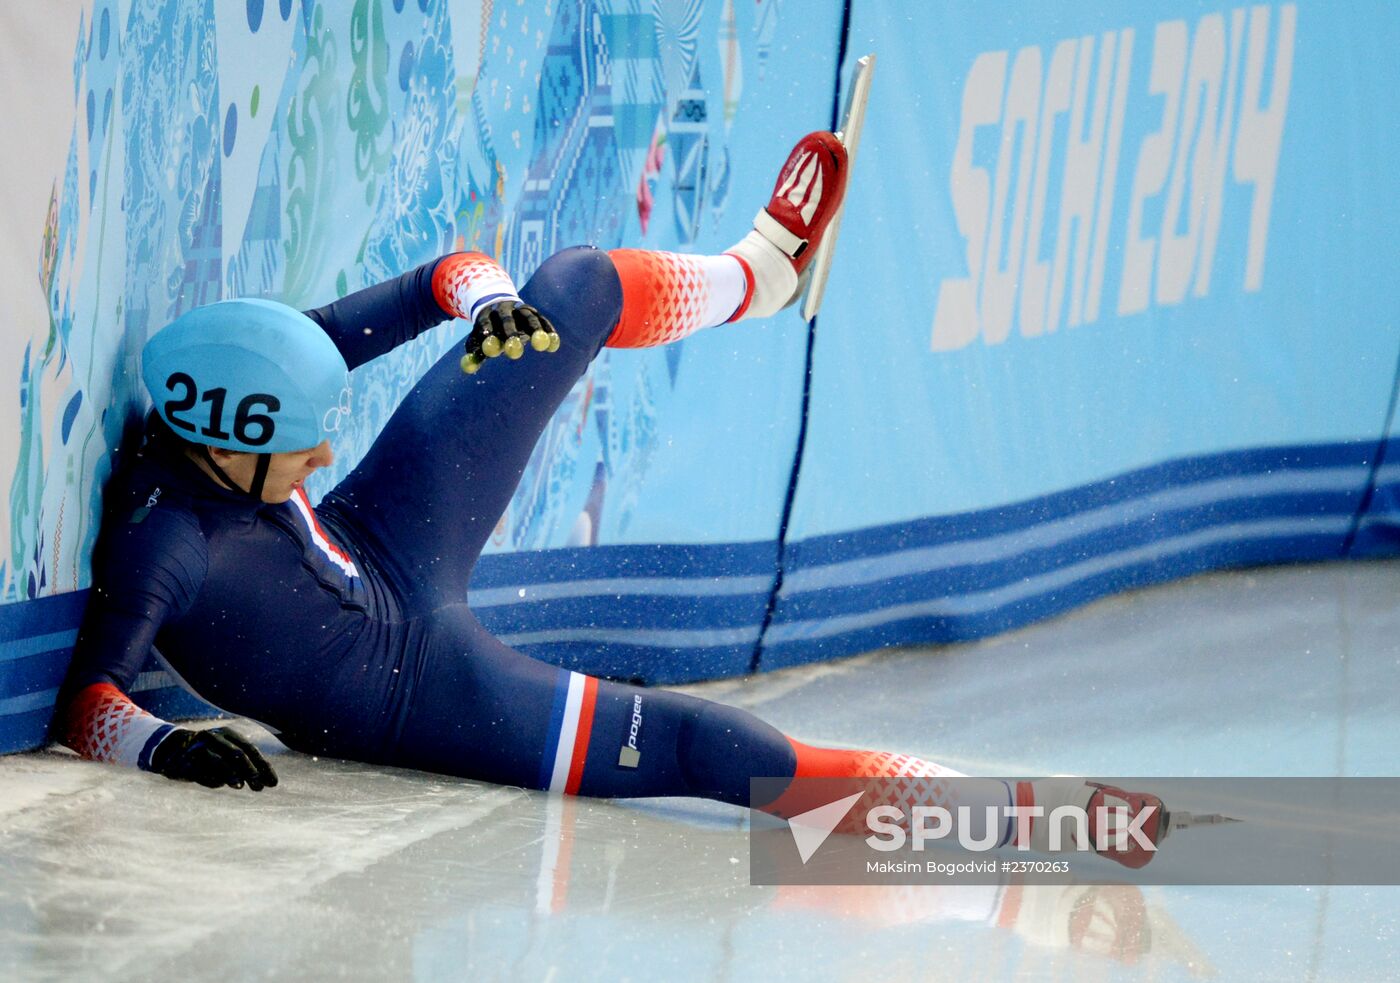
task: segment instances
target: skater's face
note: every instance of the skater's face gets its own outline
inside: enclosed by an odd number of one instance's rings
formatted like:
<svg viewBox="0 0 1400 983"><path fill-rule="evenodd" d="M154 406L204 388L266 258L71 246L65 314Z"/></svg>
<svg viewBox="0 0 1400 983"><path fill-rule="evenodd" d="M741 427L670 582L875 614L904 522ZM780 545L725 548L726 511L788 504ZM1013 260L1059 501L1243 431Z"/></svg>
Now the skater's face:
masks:
<svg viewBox="0 0 1400 983"><path fill-rule="evenodd" d="M261 496L262 501L272 504L287 502L313 472L333 463L334 457L329 440L307 450L274 453L270 455L270 461ZM221 469L237 484L246 491L251 487L255 477L258 458L257 454L210 448L210 452ZM197 462L208 472L204 462L196 458Z"/></svg>

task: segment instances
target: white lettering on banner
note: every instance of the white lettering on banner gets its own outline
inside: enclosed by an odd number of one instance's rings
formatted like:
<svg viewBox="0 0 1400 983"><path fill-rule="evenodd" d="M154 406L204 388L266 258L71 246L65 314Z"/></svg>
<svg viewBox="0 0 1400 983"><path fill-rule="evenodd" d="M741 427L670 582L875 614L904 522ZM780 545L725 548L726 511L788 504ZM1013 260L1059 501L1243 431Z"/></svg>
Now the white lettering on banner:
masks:
<svg viewBox="0 0 1400 983"><path fill-rule="evenodd" d="M1236 89L1245 10L1232 11L1228 60L1226 55L1224 19L1215 14L1203 18L1197 32L1187 82L1183 133L1197 133L1191 173L1192 198L1186 234L1176 235L1185 187L1186 141L1178 141L1177 163L1167 198L1157 295L1158 303L1177 304L1184 298L1194 268L1196 272L1193 294L1201 298L1208 290L1223 203L1225 173L1234 102L1226 97ZM1201 94L1199 131L1195 126L1198 90ZM1221 71L1228 64L1228 74Z"/></svg>
<svg viewBox="0 0 1400 983"><path fill-rule="evenodd" d="M1018 53L1012 68L995 179L992 211L988 239L986 269L981 292L981 309L984 335L989 343L1002 342L1009 333L1020 270L1027 195L1033 150L1035 146L1041 72L1040 49L1028 46ZM1010 234L1007 243L1002 242L1013 148L1019 134L1020 160L1016 166L1017 180Z"/></svg>
<svg viewBox="0 0 1400 983"><path fill-rule="evenodd" d="M1048 136L1054 132L1055 117L1070 108L1076 41L1067 39L1055 47L1046 76L1045 90L1042 102L1039 129L1048 138L1039 140L1030 210L1026 259L1023 271L1019 312L1021 328L1025 335L1036 335L1042 332L1050 266L1040 255L1039 246L1041 242L1052 141Z"/></svg>
<svg viewBox="0 0 1400 983"><path fill-rule="evenodd" d="M1149 93L1164 96L1160 127L1143 140L1131 189L1130 206L1118 307L1118 314L1136 313L1148 308L1156 243L1155 237L1142 235L1142 218L1145 201L1158 195L1166 182L1175 135L1181 85L1187 49L1187 30L1184 20L1158 24L1155 34Z"/></svg>
<svg viewBox="0 0 1400 983"><path fill-rule="evenodd" d="M1146 104L1133 109L1147 116L1151 130L1141 139L1132 167L1126 213L1114 213L1135 36L1132 28L1059 41L1046 58L1039 46L978 54L968 73L963 92L958 136L950 172L950 191L957 230L966 243L966 275L941 282L931 331L933 351L956 350L980 337L989 345L1006 341L1014 327L1029 338L1096 321L1101 314L1107 257L1111 251L1122 255L1115 310L1123 316L1209 294L1224 208L1226 178L1251 187L1243 291L1261 289L1271 209L1290 87L1297 16L1295 3L1273 9L1266 5L1203 15L1191 29L1183 19L1163 22L1154 27ZM1000 128L994 175L974 162L973 146L979 129ZM1044 227L1051 172L1061 164L1058 207L1051 231ZM1067 116L1067 132L1057 140L1057 119ZM1264 92L1265 66L1272 59L1271 83Z"/></svg>
<svg viewBox="0 0 1400 983"><path fill-rule="evenodd" d="M986 170L972 165L973 135L979 126L994 124L999 121L1007 54L1002 51L981 54L975 59L963 93L961 121L951 174L953 208L958 229L967 241L966 259L969 277L945 279L940 291L935 319L935 348L939 347L937 339L943 336L946 348L959 348L971 342L980 332L978 294L990 196L989 180Z"/></svg>
<svg viewBox="0 0 1400 983"><path fill-rule="evenodd" d="M1282 9L1275 51L1272 85L1267 109L1261 106L1259 98L1267 46L1269 11L1266 6L1251 9L1244 95L1240 113L1240 125L1234 148L1234 177L1237 182L1254 184L1249 233L1245 281L1246 290L1258 290L1262 283L1264 257L1275 178L1290 87L1296 22L1296 6L1290 3Z"/></svg>
<svg viewBox="0 0 1400 983"><path fill-rule="evenodd" d="M1091 276L1088 296L1084 306L1086 323L1097 320L1105 270L1108 242L1109 223L1115 193L1129 73L1134 35L1132 30L1125 30L1120 34L1117 66L1114 75L1113 100L1103 166L1104 172L1097 206ZM1108 52L1112 45L1106 37L1100 73L1108 72Z"/></svg>

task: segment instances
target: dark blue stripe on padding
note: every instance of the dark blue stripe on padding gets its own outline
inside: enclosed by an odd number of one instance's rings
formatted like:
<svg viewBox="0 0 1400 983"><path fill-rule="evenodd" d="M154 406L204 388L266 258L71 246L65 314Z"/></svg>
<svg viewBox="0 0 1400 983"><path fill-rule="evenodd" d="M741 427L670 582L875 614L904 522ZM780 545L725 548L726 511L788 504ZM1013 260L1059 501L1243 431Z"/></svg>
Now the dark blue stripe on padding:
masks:
<svg viewBox="0 0 1400 983"><path fill-rule="evenodd" d="M508 644L533 657L586 674L649 683L680 683L747 672L776 575L777 542L724 544L614 545L483 556L474 572L469 601L484 625Z"/></svg>
<svg viewBox="0 0 1400 983"><path fill-rule="evenodd" d="M52 705L41 709L6 715L0 718L0 754L4 754L30 750L43 746L48 740L48 730L54 711Z"/></svg>
<svg viewBox="0 0 1400 983"><path fill-rule="evenodd" d="M52 632L0 642L0 664L15 662L50 652L71 649L76 640L77 629Z"/></svg>
<svg viewBox="0 0 1400 983"><path fill-rule="evenodd" d="M564 640L529 644L513 643L513 647L532 657L589 675L640 684L673 685L747 673L754 642L738 645L678 649L624 642L597 642ZM756 624L751 632L754 640L759 636Z"/></svg>
<svg viewBox="0 0 1400 983"><path fill-rule="evenodd" d="M61 631L75 631L86 605L87 591L78 591L19 602L0 606L0 645Z"/></svg>
<svg viewBox="0 0 1400 983"><path fill-rule="evenodd" d="M776 542L766 541L747 543L700 544L605 545L596 547L552 549L517 553L489 554L481 557L473 574L471 588L476 590L524 584L580 581L598 578L707 578L718 576L773 575L777 554Z"/></svg>
<svg viewBox="0 0 1400 983"><path fill-rule="evenodd" d="M1080 487L990 509L877 526L790 542L784 548L785 571L790 576L794 567L812 566L898 550L910 543L957 542L1027 529L1058 519L1103 508L1127 508L1155 493L1189 488L1216 489L1227 497L1256 497L1251 488L1273 489L1270 494L1309 493L1344 491L1360 500L1366 486L1374 448L1368 442L1304 447L1239 451L1159 464ZM1235 496L1230 495L1230 479L1239 481Z"/></svg>
<svg viewBox="0 0 1400 983"><path fill-rule="evenodd" d="M906 542L904 548L865 567L847 564L791 573L773 624L850 613L891 606L936 594L953 597L982 593L1095 561L1112 564L1115 556L1130 565L1141 552L1171 554L1179 543L1187 551L1216 542L1246 541L1262 537L1330 539L1334 545L1330 558L1337 559L1357 501L1357 495L1333 495L1265 497L1153 516L1150 520L1125 523L1046 543L1028 535L1008 534L996 551L979 551L971 541L951 544ZM869 572L890 569L890 576L869 580Z"/></svg>
<svg viewBox="0 0 1400 983"><path fill-rule="evenodd" d="M1359 516L1356 530L1348 556L1364 557L1392 555L1400 551L1400 481L1389 480L1383 483L1378 483L1363 515ZM1400 459L1400 450L1393 443L1387 457ZM1400 464L1387 464L1382 473L1394 470L1400 473Z"/></svg>
<svg viewBox="0 0 1400 983"><path fill-rule="evenodd" d="M837 618L820 626L821 634L765 640L763 668L769 670L832 659L889 646L965 641L983 638L1061 614L1109 594L1144 587L1226 567L1332 560L1337 558L1335 536L1312 539L1272 540L1253 542L1231 542L1166 559L1153 560L1084 578L1050 592L1019 599L991 610L960 610L956 600L933 595L927 600L928 612L902 615L899 609L890 609L891 620L842 628Z"/></svg>
<svg viewBox="0 0 1400 983"><path fill-rule="evenodd" d="M66 673L70 651L62 650L38 653L23 659L11 661L0 666L0 709L7 700L43 690L57 689Z"/></svg>
<svg viewBox="0 0 1400 983"><path fill-rule="evenodd" d="M766 589L732 597L650 595L586 594L582 596L533 601L528 596L517 603L483 606L476 602L472 605L482 622L495 634L506 635L524 631L537 631L588 626L600 629L675 630L709 631L748 628L755 624L755 611L760 617L769 593Z"/></svg>

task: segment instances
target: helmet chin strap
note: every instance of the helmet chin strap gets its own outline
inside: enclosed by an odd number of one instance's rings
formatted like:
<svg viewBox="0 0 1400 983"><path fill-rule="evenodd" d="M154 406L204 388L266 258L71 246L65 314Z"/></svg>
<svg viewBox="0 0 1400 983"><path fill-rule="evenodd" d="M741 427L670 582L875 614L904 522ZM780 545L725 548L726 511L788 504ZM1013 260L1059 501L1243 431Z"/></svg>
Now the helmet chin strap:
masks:
<svg viewBox="0 0 1400 983"><path fill-rule="evenodd" d="M261 501L267 475L269 470L271 455L267 453L259 453L253 478L249 488L245 489L236 483L216 462L207 445L199 444L198 448L203 460L212 470L222 483L235 492L247 495L257 501Z"/></svg>
<svg viewBox="0 0 1400 983"><path fill-rule="evenodd" d="M248 492L255 500L262 501L262 494L270 465L271 455L267 453L259 453L254 475Z"/></svg>

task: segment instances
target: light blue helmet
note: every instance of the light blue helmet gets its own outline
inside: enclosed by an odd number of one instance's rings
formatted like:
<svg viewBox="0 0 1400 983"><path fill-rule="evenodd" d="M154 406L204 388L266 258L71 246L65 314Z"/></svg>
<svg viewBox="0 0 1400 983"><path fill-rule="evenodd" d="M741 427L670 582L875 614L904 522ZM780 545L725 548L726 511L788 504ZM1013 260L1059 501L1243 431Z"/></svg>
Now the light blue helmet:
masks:
<svg viewBox="0 0 1400 983"><path fill-rule="evenodd" d="M327 334L309 317L281 303L258 299L235 299L200 307L185 313L150 339L143 349L143 379L161 418L178 435L194 443L244 452L273 453L314 448L339 429L341 417L349 412L350 388L347 364Z"/></svg>

